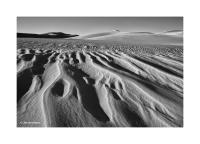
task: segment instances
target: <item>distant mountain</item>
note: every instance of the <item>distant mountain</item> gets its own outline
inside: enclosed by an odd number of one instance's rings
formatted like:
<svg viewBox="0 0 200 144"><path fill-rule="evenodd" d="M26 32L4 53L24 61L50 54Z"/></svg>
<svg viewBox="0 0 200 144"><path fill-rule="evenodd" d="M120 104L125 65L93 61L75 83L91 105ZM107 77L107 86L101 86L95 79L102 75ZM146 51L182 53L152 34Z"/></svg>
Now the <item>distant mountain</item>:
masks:
<svg viewBox="0 0 200 144"><path fill-rule="evenodd" d="M67 34L60 32L47 32L49 33L39 34L25 33L17 33L17 38L66 38L75 37L79 35L71 34Z"/></svg>

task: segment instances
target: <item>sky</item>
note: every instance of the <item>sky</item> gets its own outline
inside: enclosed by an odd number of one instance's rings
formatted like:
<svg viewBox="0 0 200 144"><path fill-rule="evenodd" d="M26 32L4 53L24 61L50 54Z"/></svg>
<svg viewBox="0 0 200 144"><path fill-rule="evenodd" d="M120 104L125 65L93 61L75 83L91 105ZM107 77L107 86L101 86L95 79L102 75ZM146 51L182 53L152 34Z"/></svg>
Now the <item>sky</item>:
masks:
<svg viewBox="0 0 200 144"><path fill-rule="evenodd" d="M106 32L111 31L117 29L123 32L162 32L170 30L183 30L183 17L17 17L17 32L30 33L36 33L41 34L39 33L54 32L63 32L69 34L74 34L83 35L102 32Z"/></svg>

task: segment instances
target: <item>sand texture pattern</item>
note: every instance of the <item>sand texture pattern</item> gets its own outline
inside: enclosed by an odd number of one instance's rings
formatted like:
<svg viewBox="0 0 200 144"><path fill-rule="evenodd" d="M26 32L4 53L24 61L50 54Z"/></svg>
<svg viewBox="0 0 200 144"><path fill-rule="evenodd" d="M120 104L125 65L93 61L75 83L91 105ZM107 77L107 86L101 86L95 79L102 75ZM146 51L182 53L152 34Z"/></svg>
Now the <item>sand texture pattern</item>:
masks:
<svg viewBox="0 0 200 144"><path fill-rule="evenodd" d="M151 44L126 44L119 41L113 42L104 40L70 39L63 39L17 38L17 126L20 127L183 127L183 48L180 44L176 45L158 44L155 45Z"/></svg>

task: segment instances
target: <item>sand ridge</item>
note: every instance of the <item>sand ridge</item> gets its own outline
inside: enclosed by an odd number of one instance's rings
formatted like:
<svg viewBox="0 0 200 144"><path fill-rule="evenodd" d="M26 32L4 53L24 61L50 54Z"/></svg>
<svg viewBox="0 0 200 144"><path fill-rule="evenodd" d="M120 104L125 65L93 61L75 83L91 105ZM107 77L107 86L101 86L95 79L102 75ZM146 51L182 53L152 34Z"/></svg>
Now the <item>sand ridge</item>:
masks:
<svg viewBox="0 0 200 144"><path fill-rule="evenodd" d="M152 49L144 48L150 51L141 55L137 53L131 53L124 52L117 48L110 50L101 48L112 47L108 44L102 45L101 41L87 42L90 44L77 45L77 40L71 40L70 45L65 46L62 40L45 40L43 41L35 39L23 39L18 40L17 61L17 126L28 127L41 127L45 126L50 127L118 127L145 127L149 126L153 127L166 126L183 126L183 70L182 53L177 54L170 51L167 53L152 53ZM91 45L95 49L99 48L98 50L88 49ZM41 44L44 49L36 47ZM50 49L54 46L59 48ZM55 43L48 41L58 41ZM28 47L31 43L32 48ZM164 50L163 46L159 49ZM177 45L179 51L181 51Z"/></svg>

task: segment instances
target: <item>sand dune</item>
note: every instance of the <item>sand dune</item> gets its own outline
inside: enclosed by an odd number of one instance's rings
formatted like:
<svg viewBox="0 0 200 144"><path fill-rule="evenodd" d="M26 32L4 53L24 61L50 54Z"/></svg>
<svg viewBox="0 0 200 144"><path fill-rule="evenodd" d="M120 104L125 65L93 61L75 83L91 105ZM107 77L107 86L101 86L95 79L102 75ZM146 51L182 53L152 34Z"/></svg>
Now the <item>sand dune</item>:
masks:
<svg viewBox="0 0 200 144"><path fill-rule="evenodd" d="M167 35L174 36L183 37L183 30L170 30L172 31L167 31L162 34Z"/></svg>
<svg viewBox="0 0 200 144"><path fill-rule="evenodd" d="M123 32L115 31L109 32L99 33L76 37L77 39L96 40L103 40L117 42L133 44L145 45L144 44L150 45L154 44L159 45L182 45L183 43L183 33L184 32L175 30L173 31L168 31L163 33L155 34L157 33L143 32Z"/></svg>
<svg viewBox="0 0 200 144"><path fill-rule="evenodd" d="M112 30L114 31L103 32L99 33L95 33L94 35L94 33L82 36L78 36L77 38L81 39L85 39L96 38L108 36L112 36L120 33L120 31L116 30Z"/></svg>
<svg viewBox="0 0 200 144"><path fill-rule="evenodd" d="M17 126L22 127L41 127L45 126L52 127L143 127L163 127L168 126L175 127L179 127L183 126L183 58L181 46L149 46L116 44L98 40L81 40L77 39L61 40L27 39L18 39L17 60Z"/></svg>

